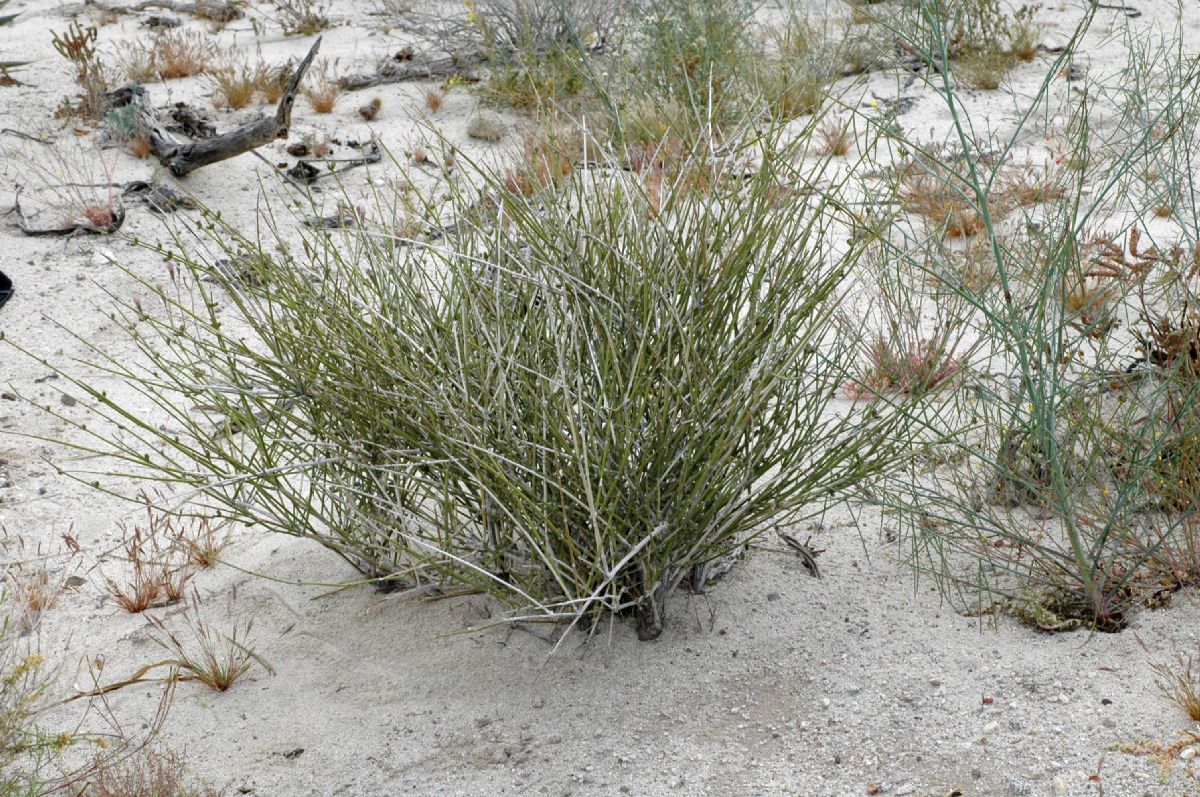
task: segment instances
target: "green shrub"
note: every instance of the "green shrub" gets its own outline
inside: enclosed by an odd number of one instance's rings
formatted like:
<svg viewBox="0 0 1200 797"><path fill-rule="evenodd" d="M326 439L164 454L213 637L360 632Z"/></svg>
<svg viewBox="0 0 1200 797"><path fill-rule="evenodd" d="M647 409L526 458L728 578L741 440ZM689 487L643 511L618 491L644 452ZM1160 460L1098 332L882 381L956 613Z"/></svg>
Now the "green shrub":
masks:
<svg viewBox="0 0 1200 797"><path fill-rule="evenodd" d="M919 170L978 220L967 234L988 250L995 279L978 286L953 278L943 283L964 310L958 323L976 338L968 375L937 418L921 417L943 441L926 452L919 465L878 495L907 522L915 557L942 577L955 594L962 586L991 590L1012 602L1018 615L1049 631L1085 627L1116 631L1127 623L1129 610L1161 600L1166 592L1200 579L1200 549L1195 513L1200 501L1195 448L1200 436L1200 385L1191 352L1200 351L1200 323L1192 312L1197 229L1190 209L1182 209L1174 241L1150 248L1128 221L1117 233L1097 234L1114 199L1128 197L1136 173L1147 163L1162 164L1176 196L1194 194L1189 170L1179 168L1183 152L1195 147L1200 117L1196 88L1200 74L1180 59L1159 71L1140 40L1129 40L1128 64L1113 90L1094 82L1087 89L1102 102L1071 101L1064 109L1062 172L1053 191L1039 191L1032 205L998 203L994 191L1008 155L1018 149L1024 126L1048 106L1049 88L1091 19L1086 19L1018 117L1017 129L985 146L1006 156L992 158L972 136L977 126L944 73L933 81L953 121L954 170L945 170L946 154L929 152L912 140L896 140L915 160L899 167ZM949 234L931 217L923 228L893 229L887 239L892 257L934 280L951 271L933 248L906 243ZM1098 104L1116 120L1108 127L1095 125L1090 115ZM934 24L935 50L944 50L952 30Z"/></svg>
<svg viewBox="0 0 1200 797"><path fill-rule="evenodd" d="M35 797L49 792L52 780L47 774L53 753L66 743L52 736L47 736L37 728L37 721L48 705L47 690L51 678L44 665L44 659L31 642L29 617L12 605L6 587L0 587L0 796L9 797ZM7 577L7 571L0 571L0 577Z"/></svg>
<svg viewBox="0 0 1200 797"><path fill-rule="evenodd" d="M200 281L179 292L147 285L163 312L130 308L126 320L149 365L144 370L110 359L107 366L152 400L178 431L162 432L160 414L133 413L103 391L85 388L121 432L102 448L135 464L152 478L193 488L222 513L268 529L318 540L366 574L395 586L455 582L496 594L524 616L550 620L593 620L604 611L636 614L643 638L661 632L665 600L678 585L769 527L789 522L884 468L902 446L895 414L875 405L831 408L852 351L834 341L827 314L858 250L831 258L826 251L840 213L829 201L802 193L778 200L779 182L797 150L768 151L753 178L724 178L721 163L693 162L689 169L709 176L655 184L614 164L571 173L549 194L506 191L504 177L464 162L478 190L456 197L458 220L451 238L431 243L394 240L373 230L306 234L303 257L269 255L273 242L248 240L210 214L206 242L267 286L263 291L227 280L232 317L224 317ZM199 275L211 267L194 246L167 254Z"/></svg>

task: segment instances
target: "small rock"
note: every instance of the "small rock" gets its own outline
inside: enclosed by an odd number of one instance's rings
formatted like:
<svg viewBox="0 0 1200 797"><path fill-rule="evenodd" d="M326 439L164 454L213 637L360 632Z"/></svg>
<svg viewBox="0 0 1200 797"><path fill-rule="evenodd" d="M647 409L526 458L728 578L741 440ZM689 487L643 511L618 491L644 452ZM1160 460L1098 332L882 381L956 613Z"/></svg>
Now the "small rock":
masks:
<svg viewBox="0 0 1200 797"><path fill-rule="evenodd" d="M64 406L71 407L76 405L77 401L74 397L67 394L62 394L60 397L60 401Z"/></svg>
<svg viewBox="0 0 1200 797"><path fill-rule="evenodd" d="M985 725L983 729L983 734L985 735L993 733L999 729L999 722L993 721Z"/></svg>
<svg viewBox="0 0 1200 797"><path fill-rule="evenodd" d="M766 596L766 601L771 602L778 601L781 597L780 593L776 592L769 592Z"/></svg>
<svg viewBox="0 0 1200 797"><path fill-rule="evenodd" d="M855 695L859 694L862 690L861 686L857 684L852 683L847 685L846 689L847 693L851 695Z"/></svg>
<svg viewBox="0 0 1200 797"><path fill-rule="evenodd" d="M1182 761L1189 761L1197 755L1197 750L1193 747L1188 747L1179 752L1179 759Z"/></svg>
<svg viewBox="0 0 1200 797"><path fill-rule="evenodd" d="M1051 782L1051 789L1054 795L1061 797L1069 792L1066 783L1061 776L1055 776Z"/></svg>
<svg viewBox="0 0 1200 797"><path fill-rule="evenodd" d="M874 783L869 783L866 788L866 793L869 795L877 795L881 793L881 789L879 785Z"/></svg>
<svg viewBox="0 0 1200 797"><path fill-rule="evenodd" d="M493 723L493 719L489 717L478 717L475 721L475 726L481 729L486 727Z"/></svg>

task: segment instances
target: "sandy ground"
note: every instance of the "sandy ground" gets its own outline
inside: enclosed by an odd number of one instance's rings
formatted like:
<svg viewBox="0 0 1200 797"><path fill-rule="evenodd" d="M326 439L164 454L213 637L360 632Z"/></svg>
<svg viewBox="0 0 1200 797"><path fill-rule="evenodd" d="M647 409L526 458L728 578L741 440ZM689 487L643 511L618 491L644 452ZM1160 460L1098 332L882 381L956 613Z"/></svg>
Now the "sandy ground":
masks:
<svg viewBox="0 0 1200 797"><path fill-rule="evenodd" d="M1003 615L997 621L961 616L900 562L877 515L839 509L800 533L822 549L822 579L814 579L790 553L759 551L706 594L675 598L664 635L653 643L638 642L631 626L618 622L590 640L574 639L553 658L539 628L455 634L487 620L496 609L477 596L429 602L361 587L335 591L330 585L355 577L343 561L310 542L238 531L226 563L194 579L210 621L253 620L255 647L271 665L219 695L193 683L180 685L163 737L200 776L233 794L278 795L504 794L859 795L1076 795L1153 796L1200 794L1188 761L1161 770L1155 759L1119 752L1114 746L1146 739L1170 743L1189 727L1181 712L1155 689L1138 635L1158 659L1197 643L1200 593L1182 591L1167 608L1139 613L1128 630L1116 635L1040 634ZM0 401L0 523L26 542L25 554L62 552L61 534L71 530L84 552L50 560L56 572L86 577L42 617L41 644L48 658L65 663L59 689L87 683L85 662L103 656L105 677L120 677L162 657L144 617L124 613L105 595L103 575L120 573L117 522L138 520L137 508L56 473L70 453L27 436L54 438L69 434L64 424L24 401ZM17 295L0 313L3 335L58 364L86 357L86 342L135 356L106 310L107 293L130 298L137 286L110 258L148 280L166 279L166 265L116 237L31 238L21 235L11 215L0 224L0 267L16 282ZM0 54L37 63L18 75L27 85L0 89L0 127L51 132L63 151L78 150L77 163L110 162L116 182L154 177L155 166L97 146L50 117L60 97L73 92L68 69L50 47L50 31L66 28L65 7L51 0L15 0L6 11L22 14L14 25L0 29ZM317 116L299 102L291 140L313 133L348 140L376 135L396 153L412 147L429 121L466 154L487 158L495 148L466 138L464 125L480 103L467 89L456 89L432 117L421 106L426 84L414 82L344 96L333 115ZM185 187L244 229L252 225L266 164L244 155L188 177ZM345 23L325 32L322 54L357 72L407 41L401 32L383 33L362 2L338 2L333 14ZM87 407L62 398L66 386L43 364L8 350L4 357L4 388L79 419ZM303 55L312 39L283 37L271 28L258 38L243 19L215 37L225 46L258 47L272 64ZM31 181L30 161L46 163L44 147L6 135L0 206L10 207L15 184ZM188 100L207 110L222 130L259 111L213 112L201 78L151 85L153 102ZM114 693L111 704L134 731L153 711L160 690L148 684ZM916 86L917 105L904 119L914 130L945 124L945 113ZM100 28L104 53L145 34L133 16ZM165 235L161 222L141 206L131 208L123 233L148 239ZM1169 25L1175 11L1166 2L1144 2L1135 25ZM1077 13L1066 7L1043 11L1047 37L1064 37ZM1013 103L1002 91L972 99L1000 126ZM375 94L384 100L380 117L368 126L355 109ZM1195 36L1200 9L1185 8L1185 31ZM49 718L67 728L79 719L73 707ZM78 369L114 391L121 385L81 364ZM1124 24L1119 11L1106 11L1097 27ZM1014 81L1036 82L1043 65L1033 64ZM281 143L267 150L270 161L289 161ZM877 92L894 97L897 86L881 79ZM154 612L171 625L178 608ZM432 169L421 190L438 190Z"/></svg>

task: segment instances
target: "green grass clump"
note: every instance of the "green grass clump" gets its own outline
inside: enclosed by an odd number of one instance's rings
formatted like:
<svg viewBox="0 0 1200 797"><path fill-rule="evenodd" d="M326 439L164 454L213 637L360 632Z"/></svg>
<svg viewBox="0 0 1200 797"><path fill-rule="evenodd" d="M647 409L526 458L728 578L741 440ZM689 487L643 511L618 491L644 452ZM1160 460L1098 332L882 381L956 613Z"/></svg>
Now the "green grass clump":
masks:
<svg viewBox="0 0 1200 797"><path fill-rule="evenodd" d="M586 86L586 70L581 62L586 56L576 49L569 47L557 47L544 54L516 53L491 65L488 77L481 90L484 96L515 108L528 110L558 105L580 94Z"/></svg>

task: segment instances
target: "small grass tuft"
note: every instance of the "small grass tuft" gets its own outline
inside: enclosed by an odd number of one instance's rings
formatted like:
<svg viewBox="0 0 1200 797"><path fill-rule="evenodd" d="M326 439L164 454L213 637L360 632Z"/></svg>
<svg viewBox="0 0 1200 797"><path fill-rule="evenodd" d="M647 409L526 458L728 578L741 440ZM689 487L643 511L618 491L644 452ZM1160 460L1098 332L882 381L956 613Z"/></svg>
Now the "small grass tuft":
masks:
<svg viewBox="0 0 1200 797"><path fill-rule="evenodd" d="M817 131L819 142L819 151L824 155L840 157L847 155L850 151L853 141L853 137L851 133L849 123L844 120L830 117L823 120Z"/></svg>
<svg viewBox="0 0 1200 797"><path fill-rule="evenodd" d="M159 633L154 640L171 654L170 664L178 669L178 679L199 681L215 691L224 692L249 672L255 662L273 675L275 670L250 646L252 619L240 624L235 622L230 633L220 632L202 618L199 594L193 591L190 607L180 615L191 632L190 643L168 629L162 620L152 617L146 618ZM236 597L236 593L230 598L231 604Z"/></svg>
<svg viewBox="0 0 1200 797"><path fill-rule="evenodd" d="M132 570L131 576L122 582L106 576L107 591L122 609L131 613L140 613L149 609L176 603L182 599L184 591L194 572L186 560L182 561L175 540L178 536L176 525L170 517L159 512L151 506L148 497L143 496L146 510L147 525L121 526L125 556Z"/></svg>
<svg viewBox="0 0 1200 797"><path fill-rule="evenodd" d="M218 108L240 109L250 104L257 93L260 73L246 64L236 65L228 65L211 70L209 74L213 87L212 93L213 105Z"/></svg>
<svg viewBox="0 0 1200 797"><path fill-rule="evenodd" d="M150 42L133 42L122 57L122 65L128 79L138 82L146 82L155 79L164 81L189 77L204 73L216 55L216 49L210 40L201 32L173 29L158 32Z"/></svg>
<svg viewBox="0 0 1200 797"><path fill-rule="evenodd" d="M312 70L302 90L312 110L319 114L327 114L333 111L341 94L341 88L337 81L332 75L333 65L328 61L323 61L319 69Z"/></svg>
<svg viewBox="0 0 1200 797"><path fill-rule="evenodd" d="M1150 663L1155 685L1161 692L1181 709L1192 721L1200 722L1200 648L1195 655L1176 651L1174 660L1169 662L1159 661Z"/></svg>
<svg viewBox="0 0 1200 797"><path fill-rule="evenodd" d="M945 386L962 371L962 362L954 356L953 350L945 341L943 336L935 336L910 343L897 344L896 340L877 335L868 352L867 361L861 375L844 386L845 395L855 399L868 398L885 393L898 393L920 396Z"/></svg>
<svg viewBox="0 0 1200 797"><path fill-rule="evenodd" d="M446 96L445 92L437 88L430 88L425 93L424 97L425 105L431 113L436 113L440 110L444 103Z"/></svg>

